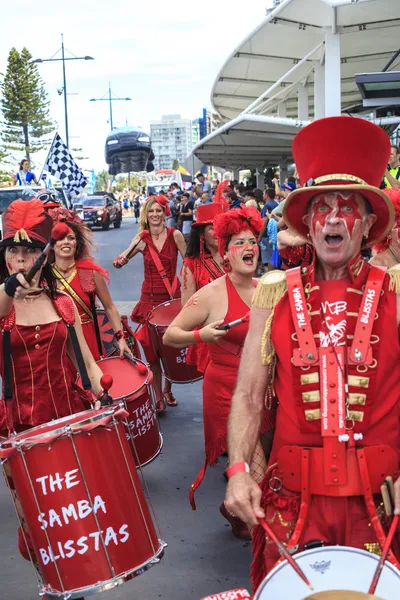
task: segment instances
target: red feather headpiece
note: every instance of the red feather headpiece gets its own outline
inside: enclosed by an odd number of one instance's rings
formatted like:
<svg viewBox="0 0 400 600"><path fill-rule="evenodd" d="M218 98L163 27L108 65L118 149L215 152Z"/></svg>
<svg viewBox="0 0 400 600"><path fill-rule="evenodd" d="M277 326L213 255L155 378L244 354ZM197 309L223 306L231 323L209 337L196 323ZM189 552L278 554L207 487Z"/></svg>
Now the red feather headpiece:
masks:
<svg viewBox="0 0 400 600"><path fill-rule="evenodd" d="M221 214L217 215L214 220L213 233L218 239L218 246L221 256L224 256L230 237L243 231L250 229L257 238L263 226L263 221L258 210L251 206L242 208L233 209Z"/></svg>
<svg viewBox="0 0 400 600"><path fill-rule="evenodd" d="M43 248L47 243L50 237L53 224L52 220L45 212L41 201L36 199L25 201L20 199L11 203L9 207L2 215L3 227L3 237L0 246L21 245Z"/></svg>
<svg viewBox="0 0 400 600"><path fill-rule="evenodd" d="M83 256L90 258L91 256L91 247L93 246L92 237L93 235L91 231L77 213L64 207L49 209L48 213L52 218L55 224L60 222L64 222L68 225L74 224L80 239L80 240L84 247L83 252Z"/></svg>
<svg viewBox="0 0 400 600"><path fill-rule="evenodd" d="M389 198L392 202L394 207L395 213L395 221L394 228L400 228L400 190L390 189L385 189L384 192ZM390 235L378 244L373 247L376 253L386 251L390 244Z"/></svg>
<svg viewBox="0 0 400 600"><path fill-rule="evenodd" d="M164 195L160 194L155 197L155 198L158 204L162 207L165 212L165 214L168 218L171 214L171 213L168 202L168 198Z"/></svg>
<svg viewBox="0 0 400 600"><path fill-rule="evenodd" d="M215 193L214 201L215 203L219 203L223 208L224 210L228 210L229 206L229 202L228 201L224 195L225 193L229 193L232 189L230 180L224 180L217 186L216 195Z"/></svg>

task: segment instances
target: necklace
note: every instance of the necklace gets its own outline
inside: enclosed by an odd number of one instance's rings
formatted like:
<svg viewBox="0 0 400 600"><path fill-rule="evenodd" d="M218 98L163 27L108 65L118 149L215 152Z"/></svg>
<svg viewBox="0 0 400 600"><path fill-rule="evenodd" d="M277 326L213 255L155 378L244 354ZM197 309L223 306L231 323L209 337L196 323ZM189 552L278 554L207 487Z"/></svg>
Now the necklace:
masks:
<svg viewBox="0 0 400 600"><path fill-rule="evenodd" d="M57 270L63 273L67 273L69 270L75 266L75 260L72 264L65 268L61 268L60 266L56 265Z"/></svg>
<svg viewBox="0 0 400 600"><path fill-rule="evenodd" d="M153 236L154 235L156 241L158 241L162 233L163 233L166 228L165 225L163 228L158 234L152 234L152 238Z"/></svg>
<svg viewBox="0 0 400 600"><path fill-rule="evenodd" d="M396 263L400 263L400 259L396 254L392 247L389 244L388 249L389 251L393 257L395 259Z"/></svg>

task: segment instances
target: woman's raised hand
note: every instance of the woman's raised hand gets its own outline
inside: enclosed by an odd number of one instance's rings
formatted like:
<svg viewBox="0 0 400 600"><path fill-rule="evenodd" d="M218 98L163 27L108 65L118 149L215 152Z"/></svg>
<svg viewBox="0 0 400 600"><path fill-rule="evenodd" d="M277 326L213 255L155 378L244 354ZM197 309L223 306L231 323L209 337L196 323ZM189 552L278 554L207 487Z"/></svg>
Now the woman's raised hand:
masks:
<svg viewBox="0 0 400 600"><path fill-rule="evenodd" d="M126 265L129 261L125 256L121 255L116 258L115 258L113 262L113 266L118 269L119 269Z"/></svg>

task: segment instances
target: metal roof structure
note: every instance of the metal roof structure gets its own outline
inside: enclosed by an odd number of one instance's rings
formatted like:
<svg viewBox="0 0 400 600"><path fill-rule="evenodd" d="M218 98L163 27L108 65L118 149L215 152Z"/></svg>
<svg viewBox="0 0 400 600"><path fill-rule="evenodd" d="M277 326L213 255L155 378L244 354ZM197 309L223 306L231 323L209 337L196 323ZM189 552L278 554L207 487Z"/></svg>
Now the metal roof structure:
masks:
<svg viewBox="0 0 400 600"><path fill-rule="evenodd" d="M355 73L381 71L400 46L400 0L284 0L231 54L218 74L211 93L211 99L214 109L225 119L233 119L264 93L304 57L321 44L318 50L266 97L270 99L280 91L280 95L264 106L262 114L278 114L278 105L285 96L286 115L281 112L281 116L298 117L298 101L297 94L299 86L304 86L307 91L309 113L305 118L315 116L314 96L315 68L324 64L326 36L327 31L339 32L340 43L341 107L344 112L361 104L361 96L355 81ZM400 56L390 68L394 70L400 66Z"/></svg>

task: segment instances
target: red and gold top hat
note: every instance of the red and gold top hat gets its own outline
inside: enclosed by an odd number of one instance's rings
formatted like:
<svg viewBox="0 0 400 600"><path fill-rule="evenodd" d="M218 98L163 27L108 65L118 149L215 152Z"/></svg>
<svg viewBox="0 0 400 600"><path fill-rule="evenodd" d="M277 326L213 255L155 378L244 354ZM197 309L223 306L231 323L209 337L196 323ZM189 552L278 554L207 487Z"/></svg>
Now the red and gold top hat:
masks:
<svg viewBox="0 0 400 600"><path fill-rule="evenodd" d="M370 230L368 238L364 246L369 247L384 239L393 226L394 214L393 206L387 196L379 187L387 167L391 146L389 137L381 128L364 119L345 116L318 119L298 132L293 143L293 154L301 184L308 186L296 189L287 197L283 211L283 217L288 227L307 239L308 228L302 221L311 199L321 193L342 190L348 192L355 191L360 193L369 201L373 212L378 218Z"/></svg>
<svg viewBox="0 0 400 600"><path fill-rule="evenodd" d="M49 241L53 225L53 220L44 210L42 202L37 199L26 201L20 199L11 203L7 210L2 214L3 232L3 238L0 243L0 247L12 246L19 245L43 249Z"/></svg>
<svg viewBox="0 0 400 600"><path fill-rule="evenodd" d="M197 208L196 217L196 221L192 223L192 227L196 227L208 225L213 223L214 218L220 213L224 212L222 205L218 203L210 203L208 204L201 205Z"/></svg>

